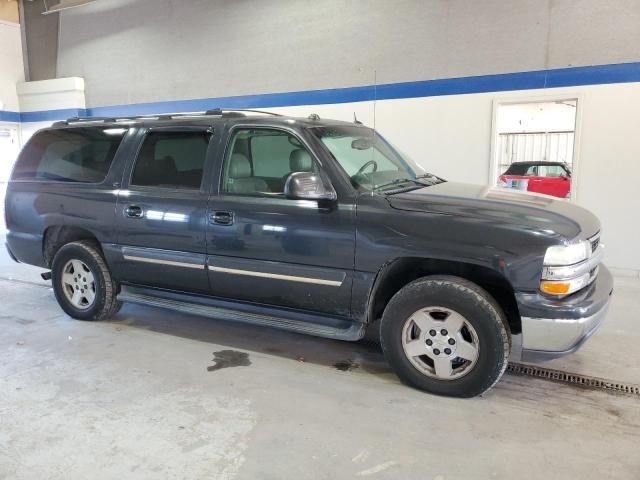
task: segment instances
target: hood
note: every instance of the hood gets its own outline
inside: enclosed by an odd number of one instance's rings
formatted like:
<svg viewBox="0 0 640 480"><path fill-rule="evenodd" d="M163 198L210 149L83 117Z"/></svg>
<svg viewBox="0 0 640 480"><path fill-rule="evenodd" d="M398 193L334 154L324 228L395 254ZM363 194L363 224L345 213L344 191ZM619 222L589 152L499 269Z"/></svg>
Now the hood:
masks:
<svg viewBox="0 0 640 480"><path fill-rule="evenodd" d="M480 218L498 223L519 225L529 230L536 230L546 236L560 235L567 240L578 238L588 238L596 234L601 227L597 217L587 210L564 200L550 196L476 185L452 182L444 182L439 184L403 193L387 195L387 200L393 208L400 210Z"/></svg>

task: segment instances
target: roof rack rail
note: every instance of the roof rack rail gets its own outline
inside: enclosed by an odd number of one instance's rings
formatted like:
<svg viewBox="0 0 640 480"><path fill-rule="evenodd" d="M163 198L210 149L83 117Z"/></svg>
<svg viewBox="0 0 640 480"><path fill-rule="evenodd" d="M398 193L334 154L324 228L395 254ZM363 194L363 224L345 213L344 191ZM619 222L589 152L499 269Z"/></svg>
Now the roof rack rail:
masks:
<svg viewBox="0 0 640 480"><path fill-rule="evenodd" d="M261 110L251 109L229 109L213 108L215 109L210 109L205 112L205 115L223 115L226 113L241 113L245 112L252 113L257 113L275 116L283 116L277 113Z"/></svg>
<svg viewBox="0 0 640 480"><path fill-rule="evenodd" d="M107 122L116 121L116 118L110 117L72 117L68 118L65 122L67 123L82 122Z"/></svg>
<svg viewBox="0 0 640 480"><path fill-rule="evenodd" d="M67 125L77 123L113 123L129 121L146 118L152 119L159 118L158 116L129 116L125 117L72 117L65 120L59 121L54 123L54 125Z"/></svg>
<svg viewBox="0 0 640 480"><path fill-rule="evenodd" d="M113 117L72 117L62 121L55 122L54 125L68 125L76 123L114 123L131 121L148 119L149 120L169 120L177 118L186 117L217 116L228 116L233 117L244 116L244 112L253 113L257 113L275 116L283 116L273 112L250 109L225 109L215 108L202 112L165 114L149 115L131 116Z"/></svg>

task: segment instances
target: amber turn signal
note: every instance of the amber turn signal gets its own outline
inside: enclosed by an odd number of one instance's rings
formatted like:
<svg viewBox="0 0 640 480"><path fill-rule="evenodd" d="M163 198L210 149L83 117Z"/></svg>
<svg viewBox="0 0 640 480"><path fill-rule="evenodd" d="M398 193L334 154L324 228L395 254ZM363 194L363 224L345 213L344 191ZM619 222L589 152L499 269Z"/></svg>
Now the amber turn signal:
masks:
<svg viewBox="0 0 640 480"><path fill-rule="evenodd" d="M540 288L544 293L555 295L565 295L570 292L571 284L570 282L541 281Z"/></svg>

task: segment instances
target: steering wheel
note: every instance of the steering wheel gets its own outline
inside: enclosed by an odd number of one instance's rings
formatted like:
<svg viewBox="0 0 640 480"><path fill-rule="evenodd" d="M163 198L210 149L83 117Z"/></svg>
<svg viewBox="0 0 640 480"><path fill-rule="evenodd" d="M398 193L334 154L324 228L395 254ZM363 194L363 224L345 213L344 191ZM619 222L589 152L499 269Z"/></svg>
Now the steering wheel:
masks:
<svg viewBox="0 0 640 480"><path fill-rule="evenodd" d="M371 160L367 162L354 174L354 178L362 174L369 166L373 166L372 174L376 172L378 168L378 165L376 161L372 160Z"/></svg>

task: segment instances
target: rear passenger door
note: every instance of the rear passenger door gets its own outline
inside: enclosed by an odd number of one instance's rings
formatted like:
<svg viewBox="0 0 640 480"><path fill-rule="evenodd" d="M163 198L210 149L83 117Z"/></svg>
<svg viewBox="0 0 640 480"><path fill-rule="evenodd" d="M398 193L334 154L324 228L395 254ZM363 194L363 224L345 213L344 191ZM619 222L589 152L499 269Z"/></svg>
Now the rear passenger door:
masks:
<svg viewBox="0 0 640 480"><path fill-rule="evenodd" d="M205 268L205 241L207 194L205 179L211 164L206 161L213 134L213 130L203 127L149 129L142 133L138 153L124 172L122 188L118 196L116 211L116 226L118 243L115 249L115 268L118 278L132 283L179 290L184 290L204 293L208 292L208 280Z"/></svg>

